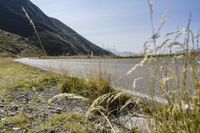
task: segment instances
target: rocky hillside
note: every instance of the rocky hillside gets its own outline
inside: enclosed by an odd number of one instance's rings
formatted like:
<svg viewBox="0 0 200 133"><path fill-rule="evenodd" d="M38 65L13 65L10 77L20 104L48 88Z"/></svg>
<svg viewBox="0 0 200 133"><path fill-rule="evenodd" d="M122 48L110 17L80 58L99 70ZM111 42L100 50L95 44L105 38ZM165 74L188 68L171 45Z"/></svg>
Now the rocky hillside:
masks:
<svg viewBox="0 0 200 133"><path fill-rule="evenodd" d="M41 47L38 42L38 40L32 26L29 22L24 13L22 9L23 6L33 21L35 25L46 51L48 55L56 56L57 55L71 55L86 54L90 54L91 51L93 51L95 55L100 55L103 53L102 52L107 55L110 55L111 53L106 51L87 40L70 28L58 20L54 18L49 17L45 14L35 5L29 0L0 0L0 19L1 17L0 25L0 29L16 34L25 38L33 45L37 48L41 50Z"/></svg>
<svg viewBox="0 0 200 133"><path fill-rule="evenodd" d="M42 51L38 48L35 46L31 45L27 39L22 37L8 32L2 31L0 31L0 56L3 57L16 57L17 55L24 56L31 56L42 55Z"/></svg>

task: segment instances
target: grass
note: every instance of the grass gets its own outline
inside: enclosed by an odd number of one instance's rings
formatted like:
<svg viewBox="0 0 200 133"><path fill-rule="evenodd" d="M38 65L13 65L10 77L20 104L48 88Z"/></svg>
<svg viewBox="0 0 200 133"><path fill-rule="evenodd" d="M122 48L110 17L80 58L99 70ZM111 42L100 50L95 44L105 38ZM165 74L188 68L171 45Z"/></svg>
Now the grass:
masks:
<svg viewBox="0 0 200 133"><path fill-rule="evenodd" d="M85 117L75 114L61 114L59 115L55 115L54 117L47 121L41 122L37 128L35 128L33 132L35 131L40 132L60 132L64 130L66 131L64 132L70 131L72 133L84 133L91 132L95 130L95 126L90 122L89 121L85 121Z"/></svg>
<svg viewBox="0 0 200 133"><path fill-rule="evenodd" d="M80 95L89 99L91 102L100 96L114 91L114 90L111 86L109 82L104 79L100 78L94 79L95 78L87 80L86 80L74 77L64 77L61 82L59 86L61 92L64 93L70 93Z"/></svg>
<svg viewBox="0 0 200 133"><path fill-rule="evenodd" d="M175 68L170 67L167 65L160 65L165 69L167 74L163 77L159 79L158 77L153 80L161 86L162 93L162 97L167 98L169 104L168 105L159 107L155 106L155 108L151 117L152 122L155 127L154 131L157 132L169 132L192 133L199 133L200 129L199 122L200 124L200 102L199 83L199 79L200 73L197 71L192 70L194 69L198 70L199 66L199 65L193 62L195 60L196 56L192 55L189 57L189 55L185 54L182 60L185 60L186 57L187 59L187 65L185 65L183 61L182 75L181 76L177 75L176 74L175 76L176 70L172 70ZM186 73L183 71L187 69ZM164 72L161 70L159 70L159 72ZM191 63L190 60L194 60ZM188 81L189 79L190 83Z"/></svg>
<svg viewBox="0 0 200 133"><path fill-rule="evenodd" d="M2 128L6 125L12 125L13 127L17 126L18 127L25 128L29 118L26 114L21 114L23 113L19 114L18 114L14 116L10 116L5 118L5 119L0 121L0 130Z"/></svg>
<svg viewBox="0 0 200 133"><path fill-rule="evenodd" d="M24 103L21 103L21 106L27 109L35 111L39 111L41 109L36 105Z"/></svg>
<svg viewBox="0 0 200 133"><path fill-rule="evenodd" d="M0 129L4 128L4 125L14 127L11 129L6 129L6 132L14 132L14 129L25 129L26 132L58 132L65 131L65 132L69 131L73 133L83 133L95 131L95 130L98 131L98 129L96 129L93 123L89 121L86 121L84 116L79 115L75 114L59 114L54 116L50 119L46 121L40 120L41 119L31 117L26 114L21 113L14 116L10 116L5 118L5 119L0 121ZM33 127L27 127L27 125L34 121L34 123L37 123L37 125Z"/></svg>
<svg viewBox="0 0 200 133"><path fill-rule="evenodd" d="M24 65L14 62L12 59L8 58L0 58L0 96L4 96L12 91L19 89L21 90L32 89L36 90L39 89L43 89L43 88L51 86L56 83L56 79L53 77L51 73L43 71Z"/></svg>
<svg viewBox="0 0 200 133"><path fill-rule="evenodd" d="M142 102L139 100L135 98L133 98L124 93L114 92L112 93L108 93L101 96L94 100L88 111L88 115L92 113L99 114L99 112L105 113L104 114L108 117L119 116L120 114L125 112L126 111L130 111L128 110L134 109L135 112L136 110L140 113L143 108L138 107L142 105Z"/></svg>
<svg viewBox="0 0 200 133"><path fill-rule="evenodd" d="M153 132L159 133L162 132L166 133L170 132L189 133L199 133L200 131L200 85L200 77L198 60L199 60L199 52L190 52L190 46L198 46L198 35L196 36L190 28L191 18L191 14L189 18L187 26L184 32L178 30L175 32L165 34L168 38L162 42L160 46L157 46L157 41L162 38L155 36L159 36L161 28L157 31L154 26L153 19L153 7L154 3L150 0L148 0L149 7L150 11L152 30L153 31L151 41L154 42L154 48L149 51L159 52L160 49L171 50L178 45L184 52L181 58L177 57L180 55L173 54L166 58L166 61L168 58L168 64L163 64L161 58L152 57L145 62L150 62L149 68L152 76L152 81L150 82L151 92L155 95L156 86L160 87L162 97L168 99L168 105L162 106L154 106L154 111L152 111L151 120L154 127ZM165 16L159 21L161 22L159 27L162 27L166 21ZM158 63L152 65L152 60L156 61Z"/></svg>

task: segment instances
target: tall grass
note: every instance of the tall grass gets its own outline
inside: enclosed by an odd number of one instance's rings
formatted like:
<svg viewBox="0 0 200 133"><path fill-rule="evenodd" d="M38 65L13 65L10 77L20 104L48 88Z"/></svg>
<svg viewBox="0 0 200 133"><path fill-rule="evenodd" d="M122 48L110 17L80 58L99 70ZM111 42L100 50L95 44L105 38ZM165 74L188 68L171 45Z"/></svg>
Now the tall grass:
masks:
<svg viewBox="0 0 200 133"><path fill-rule="evenodd" d="M167 38L158 46L154 47L154 49L149 49L150 53L145 52L146 56L147 54L151 55L151 52L157 53L161 50L170 50L170 53L174 48L178 48L183 51L182 56L178 55L175 52L172 57L170 56L166 58L151 57L145 62L149 65L152 78L149 86L151 91L155 96L159 88L160 95L168 100L168 104L164 106L155 106L155 110L151 117L151 121L154 126L153 132L165 132L196 133L200 133L200 76L199 65L197 61L199 60L199 51L195 52L194 49L195 45L198 49L198 35L194 34L190 27L192 19L191 14L189 17L187 26L181 30L179 29L174 32L168 33L163 37ZM154 32L155 30L153 26L152 27L153 34L151 38L154 45L157 40L162 38L159 32L162 28L158 28L158 32ZM148 0L149 10L150 8L151 23L153 23L153 4L151 0ZM166 17L162 17L160 27L162 26L166 19ZM150 41L144 44L148 45ZM191 50L191 46L193 47L193 51Z"/></svg>
<svg viewBox="0 0 200 133"><path fill-rule="evenodd" d="M25 15L29 21L32 26L34 31L36 35L40 45L45 56L47 56L46 51L42 42L39 35L35 25L33 21L24 7L22 5L22 9L25 14Z"/></svg>
<svg viewBox="0 0 200 133"><path fill-rule="evenodd" d="M185 28L178 28L174 32L166 33L163 37L160 32L167 21L167 13L164 14L160 20L160 23L157 29L155 28L154 21L154 5L153 0L147 0L150 12L150 21L152 29L152 34L149 40L144 43L144 59L127 72L127 76L135 71L136 71L138 67L142 67L146 64L150 75L149 82L149 88L149 92L152 97L158 96L163 98L167 100L167 104L162 105L155 103L151 104L147 104L144 106L138 106L142 108L148 107L147 111L146 111L152 127L149 132L162 133L160 132L169 133L200 133L200 71L199 50L199 34L195 34L190 28L192 20L191 14L189 16L188 23ZM113 127L112 117L111 113L131 103L131 104L135 103L131 100L126 99L125 102L118 99L121 95L120 93L112 94L114 93L110 93L102 96L96 99L91 106L87 114L94 112L98 113L104 117L111 128L112 132L116 132ZM167 55L163 57L159 56L154 56L163 51L169 52L169 56ZM136 82L143 79L139 77L133 81L134 87L137 87ZM116 107L114 103L113 103L117 98L119 103ZM182 52L178 54L175 50L177 49ZM136 105L143 105L143 104L136 102ZM157 44L161 41L160 45ZM197 50L194 50L196 46Z"/></svg>

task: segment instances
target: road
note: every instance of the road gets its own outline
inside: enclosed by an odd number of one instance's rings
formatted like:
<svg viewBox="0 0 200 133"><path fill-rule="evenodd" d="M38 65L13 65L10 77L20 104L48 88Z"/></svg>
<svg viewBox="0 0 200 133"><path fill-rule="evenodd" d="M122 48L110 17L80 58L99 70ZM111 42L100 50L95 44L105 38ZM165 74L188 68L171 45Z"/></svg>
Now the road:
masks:
<svg viewBox="0 0 200 133"><path fill-rule="evenodd" d="M149 91L149 86L148 84L151 79L151 77L145 64L143 67L138 67L134 72L127 76L127 72L137 64L141 62L141 59L36 59L24 58L22 59L16 59L15 61L35 67L45 70L57 72L62 73L66 73L72 76L76 76L82 78L91 78L95 76L101 71L111 82L114 87L118 89L123 90L129 93L134 93L134 95L143 95L143 97L148 97ZM133 82L136 81L138 82Z"/></svg>

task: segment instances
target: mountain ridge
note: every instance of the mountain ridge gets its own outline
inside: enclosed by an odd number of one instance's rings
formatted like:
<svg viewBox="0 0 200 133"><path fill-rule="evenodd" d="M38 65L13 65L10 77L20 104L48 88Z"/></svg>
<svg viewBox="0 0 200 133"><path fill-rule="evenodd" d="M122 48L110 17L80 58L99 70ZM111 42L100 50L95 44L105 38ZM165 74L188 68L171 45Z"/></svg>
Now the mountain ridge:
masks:
<svg viewBox="0 0 200 133"><path fill-rule="evenodd" d="M82 54L86 55L91 53L92 50L95 55L101 55L103 50L104 55L112 55L111 53L97 46L83 37L72 29L60 21L58 19L47 16L40 8L35 5L29 0L0 0L0 17L3 18L0 22L0 29L4 30L5 31L10 32L28 39L31 43L33 45L40 49L41 49L36 36L34 32L33 28L30 24L28 19L26 18L25 14L22 10L22 7L24 7L26 11L34 23L46 51L48 55L54 56L59 55L77 55Z"/></svg>

